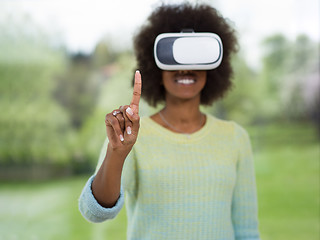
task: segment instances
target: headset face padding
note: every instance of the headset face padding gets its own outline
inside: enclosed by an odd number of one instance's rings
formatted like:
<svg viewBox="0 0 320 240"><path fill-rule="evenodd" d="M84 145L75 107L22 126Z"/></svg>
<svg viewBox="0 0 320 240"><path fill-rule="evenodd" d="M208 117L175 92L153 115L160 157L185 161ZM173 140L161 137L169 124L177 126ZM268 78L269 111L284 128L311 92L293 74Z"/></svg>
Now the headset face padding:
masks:
<svg viewBox="0 0 320 240"><path fill-rule="evenodd" d="M217 68L220 64L223 56L223 48L221 40L217 34L211 33L183 33L164 33L157 36L154 45L154 55L155 61L158 67L163 70L209 70Z"/></svg>

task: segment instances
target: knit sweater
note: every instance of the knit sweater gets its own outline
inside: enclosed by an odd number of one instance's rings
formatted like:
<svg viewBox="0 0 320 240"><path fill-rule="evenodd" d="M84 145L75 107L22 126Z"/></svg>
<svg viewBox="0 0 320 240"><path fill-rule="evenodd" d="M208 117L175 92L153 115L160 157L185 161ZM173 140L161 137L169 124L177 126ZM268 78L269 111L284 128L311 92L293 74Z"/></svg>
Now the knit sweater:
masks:
<svg viewBox="0 0 320 240"><path fill-rule="evenodd" d="M97 203L91 191L91 185L94 175L88 181L81 194L79 207L84 217L90 221L99 222L115 217L121 208L125 199L128 220L127 239L132 240L155 239L184 240L206 239L215 240L259 240L256 190L253 159L248 135L244 129L234 122L223 121L208 115L206 123L199 131L189 135L174 133L161 126L148 117L141 118L141 125L137 141L125 162L122 174L121 191L120 196L115 206L111 208L104 208ZM106 151L101 154L99 167Z"/></svg>

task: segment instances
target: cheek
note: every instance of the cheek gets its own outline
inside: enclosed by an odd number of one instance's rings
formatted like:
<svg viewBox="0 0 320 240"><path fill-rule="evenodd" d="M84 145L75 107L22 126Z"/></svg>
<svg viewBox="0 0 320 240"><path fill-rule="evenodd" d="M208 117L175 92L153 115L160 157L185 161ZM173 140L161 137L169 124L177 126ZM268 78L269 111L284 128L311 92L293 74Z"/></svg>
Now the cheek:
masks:
<svg viewBox="0 0 320 240"><path fill-rule="evenodd" d="M204 79L201 79L200 84L202 90L205 86L207 81L206 78L202 78Z"/></svg>
<svg viewBox="0 0 320 240"><path fill-rule="evenodd" d="M201 72L203 73L199 74L199 83L201 83L200 86L201 84L202 88L206 85L207 79L207 73L205 72Z"/></svg>

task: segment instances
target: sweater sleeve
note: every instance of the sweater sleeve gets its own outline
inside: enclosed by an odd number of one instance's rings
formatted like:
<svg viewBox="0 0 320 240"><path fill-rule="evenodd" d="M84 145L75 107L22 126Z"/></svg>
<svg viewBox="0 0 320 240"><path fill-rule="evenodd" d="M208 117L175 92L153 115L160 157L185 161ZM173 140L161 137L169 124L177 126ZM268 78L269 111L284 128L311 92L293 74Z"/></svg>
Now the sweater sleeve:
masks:
<svg viewBox="0 0 320 240"><path fill-rule="evenodd" d="M108 219L111 219L117 216L121 209L124 204L124 193L122 185L120 191L120 195L115 205L111 208L105 208L98 203L93 194L91 186L94 179L95 175L99 169L104 159L106 152L108 141L107 138L101 150L96 170L94 175L90 177L83 189L79 199L79 209L84 218L91 222L102 222Z"/></svg>
<svg viewBox="0 0 320 240"><path fill-rule="evenodd" d="M238 153L237 170L236 168L237 174L236 183L233 195L232 204L232 219L234 227L235 235L235 240L256 240L260 239L259 234L258 226L256 186L255 178L254 165L252 153L251 145L248 134L243 128L236 124L235 125L235 139Z"/></svg>
<svg viewBox="0 0 320 240"><path fill-rule="evenodd" d="M92 175L89 179L83 189L79 199L79 209L84 218L89 221L95 223L102 222L106 220L111 219L117 216L117 215L120 211L124 203L124 195L123 190L121 187L120 194L120 195L115 205L111 208L105 208L100 205L95 198L92 192L91 188L92 182L95 176L96 175Z"/></svg>

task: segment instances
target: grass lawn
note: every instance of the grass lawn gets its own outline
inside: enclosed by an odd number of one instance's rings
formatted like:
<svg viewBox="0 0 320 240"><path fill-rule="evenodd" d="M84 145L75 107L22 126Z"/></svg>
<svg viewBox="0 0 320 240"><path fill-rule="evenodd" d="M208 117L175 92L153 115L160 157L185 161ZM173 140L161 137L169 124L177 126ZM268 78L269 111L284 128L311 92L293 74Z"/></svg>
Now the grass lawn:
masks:
<svg viewBox="0 0 320 240"><path fill-rule="evenodd" d="M0 240L41 240L66 239L70 240L93 239L97 240L102 239L125 239L125 215L124 211L113 221L101 224L92 224L83 219L78 209L78 198L87 177L64 179L48 182L34 183L10 183L0 184ZM112 235L112 232L117 232L116 236Z"/></svg>
<svg viewBox="0 0 320 240"><path fill-rule="evenodd" d="M262 240L284 240L319 239L319 158L320 154L319 143L316 139L314 131L311 126L289 125L269 126L248 128L251 136L255 157L258 192L260 229ZM0 240L38 240L66 239L71 240L92 239L96 240L105 239L119 240L125 239L126 231L126 220L124 208L116 219L100 224L92 224L83 219L78 210L77 199L88 176L44 182L8 183L0 183Z"/></svg>
<svg viewBox="0 0 320 240"><path fill-rule="evenodd" d="M250 129L254 151L258 191L259 211L260 227L261 235L264 240L281 240L320 239L320 225L319 210L320 197L319 175L320 145L316 138L316 132L311 126L307 125L290 125L269 126L262 128Z"/></svg>

